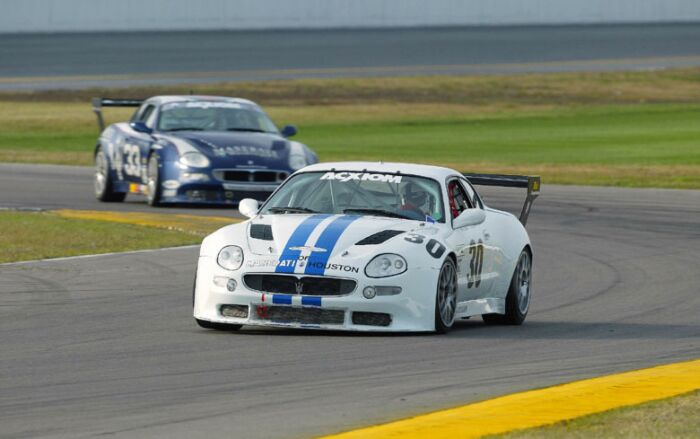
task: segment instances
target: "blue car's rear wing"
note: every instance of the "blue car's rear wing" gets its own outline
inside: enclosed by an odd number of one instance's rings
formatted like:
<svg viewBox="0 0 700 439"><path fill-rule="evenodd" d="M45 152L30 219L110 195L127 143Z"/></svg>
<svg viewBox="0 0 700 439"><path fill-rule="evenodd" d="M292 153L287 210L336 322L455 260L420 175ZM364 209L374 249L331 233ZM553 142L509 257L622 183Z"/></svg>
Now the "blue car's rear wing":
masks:
<svg viewBox="0 0 700 439"><path fill-rule="evenodd" d="M527 192L526 199L519 218L522 224L526 225L532 203L536 199L540 192L541 179L540 176L501 175L497 174L480 174L464 173L463 175L474 185L493 186L523 188L527 188Z"/></svg>
<svg viewBox="0 0 700 439"><path fill-rule="evenodd" d="M93 111L96 115L99 128L101 133L105 128L104 120L102 114L102 107L140 107L144 100L132 99L122 99L100 98L92 98L92 107Z"/></svg>

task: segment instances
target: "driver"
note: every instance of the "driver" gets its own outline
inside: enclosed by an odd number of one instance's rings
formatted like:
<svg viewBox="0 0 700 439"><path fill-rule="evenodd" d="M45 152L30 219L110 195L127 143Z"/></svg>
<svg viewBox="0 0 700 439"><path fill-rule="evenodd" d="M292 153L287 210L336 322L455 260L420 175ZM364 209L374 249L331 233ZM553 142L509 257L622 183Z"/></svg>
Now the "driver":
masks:
<svg viewBox="0 0 700 439"><path fill-rule="evenodd" d="M425 220L427 214L426 212L430 210L430 207L426 205L429 199L429 195L418 185L412 182L408 182L401 190L401 210L405 211L408 213L415 213L416 219Z"/></svg>

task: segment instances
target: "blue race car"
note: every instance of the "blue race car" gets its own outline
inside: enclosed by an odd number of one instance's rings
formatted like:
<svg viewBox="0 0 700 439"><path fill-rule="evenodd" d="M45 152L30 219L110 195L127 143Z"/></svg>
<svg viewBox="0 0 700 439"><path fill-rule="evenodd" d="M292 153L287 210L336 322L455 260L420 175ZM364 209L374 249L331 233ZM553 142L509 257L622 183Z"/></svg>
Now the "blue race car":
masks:
<svg viewBox="0 0 700 439"><path fill-rule="evenodd" d="M128 193L144 194L152 206L172 203L234 205L244 198L252 198L263 201L294 171L318 161L315 153L303 144L287 139L298 132L294 126L286 126L280 131L260 107L252 101L236 98L186 95L182 96L157 96L144 101L94 98L93 108L102 131L94 151L95 167L94 187L96 196L101 202L122 202ZM105 128L101 107L139 107L128 123L115 123Z"/></svg>

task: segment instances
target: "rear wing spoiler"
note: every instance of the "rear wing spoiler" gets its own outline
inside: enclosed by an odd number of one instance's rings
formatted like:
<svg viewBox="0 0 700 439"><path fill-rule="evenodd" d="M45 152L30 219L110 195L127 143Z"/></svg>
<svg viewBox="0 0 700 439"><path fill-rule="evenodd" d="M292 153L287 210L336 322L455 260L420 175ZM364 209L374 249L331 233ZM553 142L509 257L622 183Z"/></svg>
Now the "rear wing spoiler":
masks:
<svg viewBox="0 0 700 439"><path fill-rule="evenodd" d="M100 132L106 128L102 114L102 107L140 107L144 100L132 99L122 99L100 98L92 98L92 111L95 113Z"/></svg>
<svg viewBox="0 0 700 439"><path fill-rule="evenodd" d="M474 185L507 187L522 188L527 188L527 194L519 219L522 224L526 225L532 204L540 192L541 180L540 176L501 175L499 174L480 174L464 173L463 175Z"/></svg>

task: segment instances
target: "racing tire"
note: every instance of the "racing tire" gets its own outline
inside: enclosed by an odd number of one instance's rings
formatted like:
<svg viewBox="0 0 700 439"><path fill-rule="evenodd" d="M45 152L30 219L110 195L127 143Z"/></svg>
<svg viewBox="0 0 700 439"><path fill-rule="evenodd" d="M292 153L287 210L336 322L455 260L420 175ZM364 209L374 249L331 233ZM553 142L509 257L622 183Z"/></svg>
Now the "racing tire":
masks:
<svg viewBox="0 0 700 439"><path fill-rule="evenodd" d="M162 188L161 184L160 165L157 154L151 154L148 159L147 172L147 201L150 206L156 207L161 205Z"/></svg>
<svg viewBox="0 0 700 439"><path fill-rule="evenodd" d="M503 325L521 325L528 314L531 296L532 256L527 248L521 252L507 293L505 306L506 310L506 314L483 314L482 318L486 324Z"/></svg>
<svg viewBox="0 0 700 439"><path fill-rule="evenodd" d="M113 181L109 169L109 162L107 157L102 148L103 147L98 147L95 156L95 166L94 185L95 195L98 200L104 202L123 202L127 194L123 192L115 192L113 188Z"/></svg>
<svg viewBox="0 0 700 439"><path fill-rule="evenodd" d="M449 256L443 264L438 277L436 289L435 322L435 332L442 334L449 332L453 325L455 319L455 315L457 298L457 273L454 261Z"/></svg>

